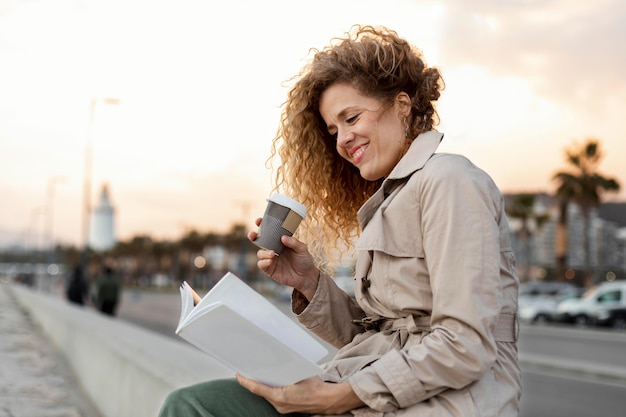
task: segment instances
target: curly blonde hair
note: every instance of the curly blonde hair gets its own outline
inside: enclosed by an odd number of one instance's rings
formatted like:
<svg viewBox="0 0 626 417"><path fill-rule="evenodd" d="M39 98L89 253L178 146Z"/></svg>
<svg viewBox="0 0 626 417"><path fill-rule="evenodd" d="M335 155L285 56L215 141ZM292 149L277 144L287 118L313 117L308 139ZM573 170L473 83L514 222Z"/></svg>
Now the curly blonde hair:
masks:
<svg viewBox="0 0 626 417"><path fill-rule="evenodd" d="M336 83L348 82L362 93L389 104L401 91L411 96L411 114L407 121L409 138L414 138L421 133L432 130L439 120L434 104L443 88L443 82L438 69L426 66L421 52L388 28L356 25L342 38L335 38L322 50L312 49L313 58L291 81L295 82L283 106L277 134L273 140L268 164L272 169L276 165L273 189L291 196L307 207L307 217L298 230L298 237L306 242L318 265L331 273L331 266L352 250L352 241L360 231L356 212L382 184L382 180L369 181L362 178L358 169L339 155L335 148L335 141L328 131L318 109L321 96L328 87Z"/></svg>

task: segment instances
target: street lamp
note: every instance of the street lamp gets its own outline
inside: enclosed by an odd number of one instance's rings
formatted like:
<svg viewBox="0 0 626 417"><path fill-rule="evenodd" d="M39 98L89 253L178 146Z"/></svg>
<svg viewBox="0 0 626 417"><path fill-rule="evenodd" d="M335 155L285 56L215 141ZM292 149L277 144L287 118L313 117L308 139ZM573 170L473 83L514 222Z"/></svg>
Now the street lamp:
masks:
<svg viewBox="0 0 626 417"><path fill-rule="evenodd" d="M88 268L89 236L89 220L91 208L91 185L92 163L93 145L92 147L95 116L95 112L97 104L112 105L119 105L120 99L109 97L92 97L89 108L89 122L86 149L85 158L83 196L82 235L83 251L81 259L81 266L84 278L88 280Z"/></svg>
<svg viewBox="0 0 626 417"><path fill-rule="evenodd" d="M49 261L53 263L54 251L53 228L54 198L55 192L55 186L59 183L64 182L64 177L55 176L49 179L47 188L46 197L46 205L45 228L44 226L45 234L45 241L49 251Z"/></svg>

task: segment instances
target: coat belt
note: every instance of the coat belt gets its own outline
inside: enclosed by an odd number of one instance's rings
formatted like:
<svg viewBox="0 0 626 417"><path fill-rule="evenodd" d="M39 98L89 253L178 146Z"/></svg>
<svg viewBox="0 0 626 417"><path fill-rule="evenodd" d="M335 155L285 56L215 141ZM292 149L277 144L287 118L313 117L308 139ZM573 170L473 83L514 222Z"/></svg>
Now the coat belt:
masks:
<svg viewBox="0 0 626 417"><path fill-rule="evenodd" d="M367 330L384 331L393 331L401 329L405 329L410 333L427 332L431 330L430 324L431 316L415 316L411 315L406 317L393 319L381 317L366 317L356 320L351 321L362 326ZM519 326L516 314L501 314L498 318L494 331L494 337L496 342L516 342L519 334Z"/></svg>

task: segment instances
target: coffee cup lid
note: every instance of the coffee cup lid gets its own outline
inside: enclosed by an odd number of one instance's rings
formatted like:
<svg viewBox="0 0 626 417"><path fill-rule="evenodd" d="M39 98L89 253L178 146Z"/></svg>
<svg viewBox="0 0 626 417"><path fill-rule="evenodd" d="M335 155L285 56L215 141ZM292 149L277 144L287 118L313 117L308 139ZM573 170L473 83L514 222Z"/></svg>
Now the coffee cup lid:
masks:
<svg viewBox="0 0 626 417"><path fill-rule="evenodd" d="M303 218L305 218L307 209L306 207L297 201L285 195L277 193L275 193L266 201L271 201L273 202L289 208L294 211Z"/></svg>

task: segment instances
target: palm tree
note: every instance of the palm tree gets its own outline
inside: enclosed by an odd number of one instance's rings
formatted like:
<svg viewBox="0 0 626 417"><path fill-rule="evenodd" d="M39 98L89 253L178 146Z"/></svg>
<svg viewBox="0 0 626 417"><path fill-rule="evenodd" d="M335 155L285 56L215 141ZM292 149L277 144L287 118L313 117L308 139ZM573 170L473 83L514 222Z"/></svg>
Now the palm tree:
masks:
<svg viewBox="0 0 626 417"><path fill-rule="evenodd" d="M578 205L581 210L584 225L583 229L584 255L583 263L584 267L584 280L586 287L593 284L590 265L590 213L592 209L600 205L601 197L604 192L618 191L620 187L619 183L613 178L606 178L597 172L600 162L604 156L598 139L589 138L582 144L575 143L565 150L566 160L569 164L569 170L557 172L553 177L557 184L556 196L560 203L560 214L559 225L560 233L557 233L557 267L564 269L558 273L564 273L567 256L567 207L570 202Z"/></svg>
<svg viewBox="0 0 626 417"><path fill-rule="evenodd" d="M526 281L530 278L529 273L531 263L530 244L530 240L533 234L533 229L539 229L547 221L549 216L545 213L541 213L536 210L535 199L536 201L536 194L528 193L522 193L514 196L511 204L506 206L506 212L511 218L515 218L521 221L521 228L516 232L522 244L523 258L525 263L523 266L522 281Z"/></svg>
<svg viewBox="0 0 626 417"><path fill-rule="evenodd" d="M576 193L576 181L570 181L570 177L564 172L563 177L559 179L560 183L556 191L556 196L558 203L559 215L556 228L555 239L556 269L556 274L557 280L561 280L565 279L567 268L568 244L568 211L569 203L575 199Z"/></svg>

